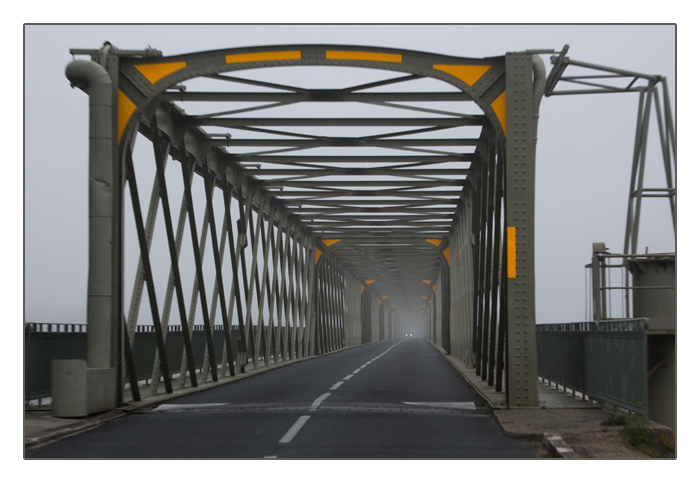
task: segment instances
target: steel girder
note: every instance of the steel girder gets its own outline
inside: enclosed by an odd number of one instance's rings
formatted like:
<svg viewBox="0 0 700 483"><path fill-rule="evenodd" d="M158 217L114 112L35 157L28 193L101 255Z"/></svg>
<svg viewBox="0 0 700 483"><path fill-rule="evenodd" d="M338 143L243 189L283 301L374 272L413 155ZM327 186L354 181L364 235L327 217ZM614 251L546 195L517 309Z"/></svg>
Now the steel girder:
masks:
<svg viewBox="0 0 700 483"><path fill-rule="evenodd" d="M193 339L185 337L178 387L182 388L244 370L245 365L302 357L379 337L396 337L402 324L421 318L428 323L430 336L460 358L499 381L507 369L510 405L536 405L535 338L529 334L534 325L533 207L534 191L533 103L533 55L529 53L474 59L387 48L328 45L290 45L232 49L164 57L158 51L123 51L108 45L99 51L82 51L105 65L114 83L115 174L128 184L140 248L132 297L125 326L126 340L132 341L144 285L147 289L158 344L150 393L173 391L165 344L174 296L182 330L189 333L196 318L204 319L206 337L202 375L193 375ZM162 312L148 266L152 231L160 204L164 208L170 275ZM134 141L140 137L152 143L157 170L147 216L141 220ZM188 314L179 267L182 243L190 244L195 271ZM166 174L179 163L182 203L177 224L168 209ZM340 76L316 69L299 85L297 69L333 68ZM220 345L214 342L217 309L226 335ZM115 286L119 324L123 323L121 280ZM116 237L122 238L123 202L119 193ZM203 202L194 198L194 180L204 182ZM128 373L133 398L140 397L139 386ZM237 342L228 337L235 324L242 336ZM215 267L205 274L205 257ZM508 338L508 368L503 351ZM115 258L124 258L120 243ZM196 214L197 203L207 206Z"/></svg>

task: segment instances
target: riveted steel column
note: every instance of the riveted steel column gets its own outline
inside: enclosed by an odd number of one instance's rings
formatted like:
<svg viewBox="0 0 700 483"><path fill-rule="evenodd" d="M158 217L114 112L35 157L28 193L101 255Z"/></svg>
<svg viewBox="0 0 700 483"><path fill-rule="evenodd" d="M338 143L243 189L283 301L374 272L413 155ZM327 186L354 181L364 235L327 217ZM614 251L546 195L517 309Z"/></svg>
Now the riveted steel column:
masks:
<svg viewBox="0 0 700 483"><path fill-rule="evenodd" d="M533 65L532 54L512 53L506 55L506 138L506 185L505 203L507 260L507 400L510 406L536 406L538 402L537 381L537 364L535 314L535 241L534 237L535 167L535 142L536 130L533 120L534 108L533 89Z"/></svg>

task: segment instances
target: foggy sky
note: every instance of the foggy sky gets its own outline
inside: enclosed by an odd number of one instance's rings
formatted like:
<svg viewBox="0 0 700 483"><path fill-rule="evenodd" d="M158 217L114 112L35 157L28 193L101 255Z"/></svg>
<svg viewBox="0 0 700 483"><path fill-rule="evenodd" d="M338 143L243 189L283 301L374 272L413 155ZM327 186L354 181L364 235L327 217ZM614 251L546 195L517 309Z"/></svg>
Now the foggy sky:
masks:
<svg viewBox="0 0 700 483"><path fill-rule="evenodd" d="M666 76L672 98L675 94L675 26L661 26L435 26L413 25L371 26L322 25L250 26L114 26L26 25L25 30L24 257L24 318L30 322L82 323L86 320L87 264L87 151L88 96L77 89L71 89L63 71L71 59L69 48L97 49L107 40L120 49L143 49L150 46L161 50L165 56L223 48L302 43L327 43L400 48L467 57L486 57L530 49L559 49L569 43L571 59L644 73ZM638 95L630 93L543 98L538 133L536 180L536 286L538 323L584 321L585 293L585 264L590 263L592 242L605 242L611 252L620 253L623 246ZM675 252L667 200L644 200L638 251ZM648 155L647 186L663 186L660 157L652 150ZM550 71L549 54L541 55ZM654 123L649 132L657 137Z"/></svg>

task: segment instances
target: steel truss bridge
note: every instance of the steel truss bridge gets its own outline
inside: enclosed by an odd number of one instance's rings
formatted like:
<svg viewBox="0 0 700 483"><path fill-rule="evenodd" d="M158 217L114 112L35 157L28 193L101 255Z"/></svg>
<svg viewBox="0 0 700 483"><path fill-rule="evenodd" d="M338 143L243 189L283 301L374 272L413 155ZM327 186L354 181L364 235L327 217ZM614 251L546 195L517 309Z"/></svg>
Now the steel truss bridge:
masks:
<svg viewBox="0 0 700 483"><path fill-rule="evenodd" d="M89 55L92 60L74 60L65 71L70 82L90 95L89 256L87 358L78 368L88 392L87 413L224 379L259 366L307 357L411 332L425 336L471 367L516 407L538 404L534 274L534 177L538 106L546 90L550 96L570 59L552 50L555 67L548 81L538 50L477 59L385 48L339 45L283 45L219 50L166 57L158 50L126 51L106 43L101 49L73 49L72 55ZM137 380L133 354L134 335L147 324L156 337L151 384ZM629 76L619 71L578 82L597 92L638 91L650 104L658 78L637 77L622 87L606 87L601 78ZM168 336L181 331L182 354L168 355ZM54 393L54 406L71 406L75 396ZM653 191L670 198L675 221L675 194L671 177L665 191ZM639 206L630 202L630 231L638 221ZM644 191L634 184L630 199L639 200ZM66 368L53 368L57 382Z"/></svg>

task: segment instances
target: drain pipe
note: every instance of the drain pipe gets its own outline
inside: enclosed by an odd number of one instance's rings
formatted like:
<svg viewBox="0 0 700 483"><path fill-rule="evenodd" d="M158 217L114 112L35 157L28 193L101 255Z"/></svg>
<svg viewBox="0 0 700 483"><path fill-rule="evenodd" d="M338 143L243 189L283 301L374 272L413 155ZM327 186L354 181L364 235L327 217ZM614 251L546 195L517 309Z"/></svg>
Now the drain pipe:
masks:
<svg viewBox="0 0 700 483"><path fill-rule="evenodd" d="M111 328L112 308L112 219L114 183L113 178L113 127L112 82L106 70L99 63L83 60L76 60L67 65L65 74L72 87L78 87L89 93L89 254L88 277L87 322L87 368L112 368L112 332ZM107 43L103 49L105 53L111 47Z"/></svg>

